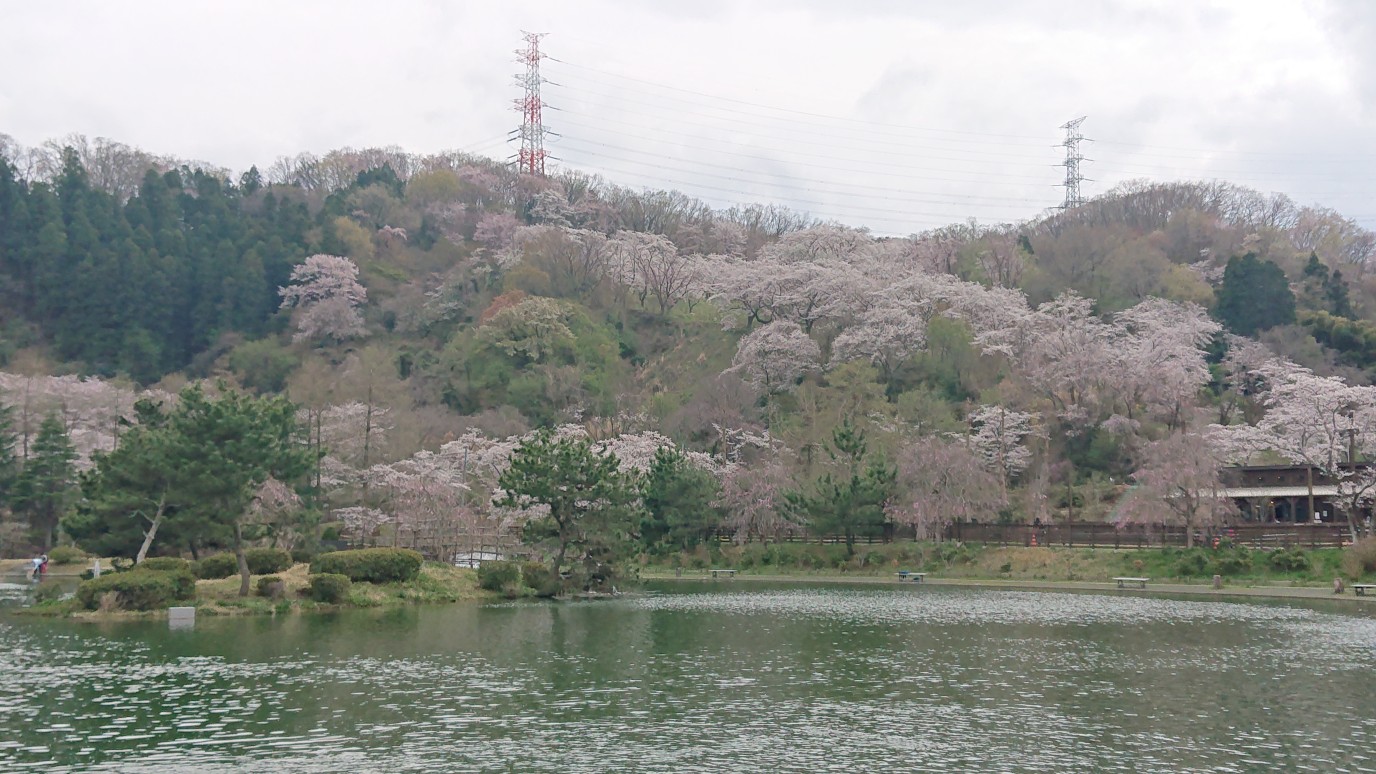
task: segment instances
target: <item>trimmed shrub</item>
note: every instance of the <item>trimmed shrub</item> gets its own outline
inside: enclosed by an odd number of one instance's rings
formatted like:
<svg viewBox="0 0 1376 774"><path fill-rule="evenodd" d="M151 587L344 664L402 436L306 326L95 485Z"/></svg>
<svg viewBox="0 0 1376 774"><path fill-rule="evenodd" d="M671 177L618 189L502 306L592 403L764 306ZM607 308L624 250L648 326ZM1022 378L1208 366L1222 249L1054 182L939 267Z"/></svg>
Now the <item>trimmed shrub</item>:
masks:
<svg viewBox="0 0 1376 774"><path fill-rule="evenodd" d="M373 548L322 553L311 563L310 574L335 573L345 575L353 582L383 583L414 580L419 574L423 558L418 552L406 549L384 548Z"/></svg>
<svg viewBox="0 0 1376 774"><path fill-rule="evenodd" d="M153 557L145 559L142 563L136 566L142 569L160 572L176 572L184 570L191 572L191 563L184 559L176 557Z"/></svg>
<svg viewBox="0 0 1376 774"><path fill-rule="evenodd" d="M554 571L540 562L530 561L521 564L521 576L525 585L532 589L537 597L554 597L562 591L563 583Z"/></svg>
<svg viewBox="0 0 1376 774"><path fill-rule="evenodd" d="M56 546L48 552L49 560L56 565L64 565L73 564L82 560L86 557L86 553L73 546Z"/></svg>
<svg viewBox="0 0 1376 774"><path fill-rule="evenodd" d="M482 561L477 570L478 585L485 590L497 592L509 592L514 589L519 590L522 578L522 567L514 561Z"/></svg>
<svg viewBox="0 0 1376 774"><path fill-rule="evenodd" d="M258 579L256 585L256 591L257 595L265 597L277 597L282 595L285 590L285 584L279 576L273 575L265 575Z"/></svg>
<svg viewBox="0 0 1376 774"><path fill-rule="evenodd" d="M290 552L291 559L294 564L310 564L317 555L317 551L303 548L297 548Z"/></svg>
<svg viewBox="0 0 1376 774"><path fill-rule="evenodd" d="M251 575L266 575L285 571L291 567L293 563L291 555L286 551L280 549L264 548L255 548L246 550L245 556Z"/></svg>
<svg viewBox="0 0 1376 774"><path fill-rule="evenodd" d="M313 601L329 604L337 604L342 602L347 598L353 582L346 575L334 573L319 573L311 576L309 585L307 589L307 594Z"/></svg>
<svg viewBox="0 0 1376 774"><path fill-rule="evenodd" d="M196 562L194 566L195 576L202 579L220 579L229 577L238 573L237 557L231 553L222 553L209 556Z"/></svg>
<svg viewBox="0 0 1376 774"><path fill-rule="evenodd" d="M195 579L189 572L160 572L141 569L107 575L80 583L76 595L82 607L93 610L100 606L102 597L111 592L116 594L119 608L131 610L152 610L167 607L171 602L194 597Z"/></svg>

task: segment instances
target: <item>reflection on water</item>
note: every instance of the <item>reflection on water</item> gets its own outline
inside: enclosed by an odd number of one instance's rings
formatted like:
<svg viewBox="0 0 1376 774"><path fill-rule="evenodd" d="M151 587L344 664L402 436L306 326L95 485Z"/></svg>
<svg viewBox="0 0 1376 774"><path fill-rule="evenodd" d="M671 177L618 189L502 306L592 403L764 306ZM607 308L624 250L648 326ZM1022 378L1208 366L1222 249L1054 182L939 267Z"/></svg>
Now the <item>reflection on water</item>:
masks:
<svg viewBox="0 0 1376 774"><path fill-rule="evenodd" d="M168 632L164 622L82 626L59 622L0 622L0 762L5 770L208 771L748 771L983 770L1028 771L1255 770L1376 771L1375 735L1366 722L1376 708L1376 620L1305 607L945 588L741 588L666 585L648 596L598 603L434 607L274 619L202 619L194 632Z"/></svg>

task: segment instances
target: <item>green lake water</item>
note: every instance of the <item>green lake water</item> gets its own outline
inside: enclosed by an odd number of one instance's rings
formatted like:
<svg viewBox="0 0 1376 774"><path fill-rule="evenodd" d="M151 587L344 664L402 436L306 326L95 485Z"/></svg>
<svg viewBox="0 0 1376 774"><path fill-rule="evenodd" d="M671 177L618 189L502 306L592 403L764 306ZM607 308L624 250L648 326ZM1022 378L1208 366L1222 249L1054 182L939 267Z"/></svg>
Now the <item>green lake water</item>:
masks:
<svg viewBox="0 0 1376 774"><path fill-rule="evenodd" d="M652 584L645 595L598 602L435 606L280 618L201 618L193 631L170 631L166 622L81 624L0 617L0 771L506 772L1218 771L1376 771L1376 621L1341 605L1250 604L1119 595L1028 592L924 586L856 587L725 582ZM20 587L0 587L0 597L20 595Z"/></svg>

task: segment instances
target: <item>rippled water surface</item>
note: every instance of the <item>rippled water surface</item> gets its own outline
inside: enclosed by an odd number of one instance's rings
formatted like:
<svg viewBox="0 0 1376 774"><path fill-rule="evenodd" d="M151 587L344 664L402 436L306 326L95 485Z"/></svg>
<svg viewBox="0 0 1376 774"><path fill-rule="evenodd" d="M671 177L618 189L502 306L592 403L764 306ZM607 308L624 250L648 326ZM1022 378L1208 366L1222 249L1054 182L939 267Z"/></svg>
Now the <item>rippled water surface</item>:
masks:
<svg viewBox="0 0 1376 774"><path fill-rule="evenodd" d="M772 587L730 582L660 586L647 596L595 603L431 607L276 619L201 619L193 632L169 632L165 622L84 625L0 618L0 771L268 771L272 772L627 771L1376 771L1376 622L1349 609L909 586L898 588Z"/></svg>

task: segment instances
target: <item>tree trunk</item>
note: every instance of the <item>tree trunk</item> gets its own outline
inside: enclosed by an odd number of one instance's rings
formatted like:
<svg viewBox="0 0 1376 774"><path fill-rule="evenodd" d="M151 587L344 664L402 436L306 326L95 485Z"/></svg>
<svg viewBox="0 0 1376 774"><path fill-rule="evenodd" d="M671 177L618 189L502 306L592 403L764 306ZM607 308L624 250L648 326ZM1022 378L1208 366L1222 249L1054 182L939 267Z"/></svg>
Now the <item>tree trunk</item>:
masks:
<svg viewBox="0 0 1376 774"><path fill-rule="evenodd" d="M136 556L135 565L140 564L144 561L158 530L164 515L165 509L165 494L160 499L156 513L149 528L146 532L143 542Z"/></svg>
<svg viewBox="0 0 1376 774"><path fill-rule="evenodd" d="M1308 505L1308 510L1304 521L1307 525L1313 518L1315 503L1315 497L1313 487L1313 466L1308 464L1307 469Z"/></svg>
<svg viewBox="0 0 1376 774"><path fill-rule="evenodd" d="M236 522L234 528L234 548L241 581L239 597L247 597L250 592L250 574L243 543L242 525Z"/></svg>

